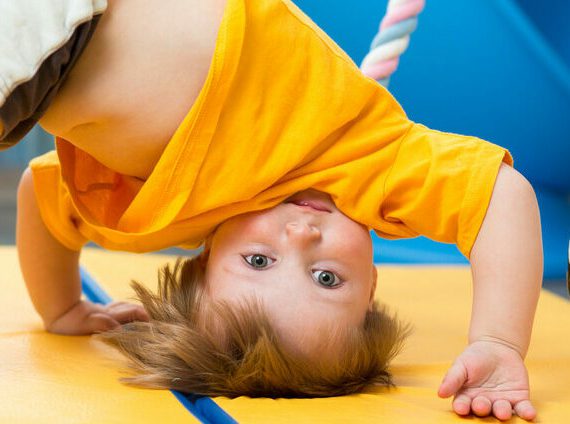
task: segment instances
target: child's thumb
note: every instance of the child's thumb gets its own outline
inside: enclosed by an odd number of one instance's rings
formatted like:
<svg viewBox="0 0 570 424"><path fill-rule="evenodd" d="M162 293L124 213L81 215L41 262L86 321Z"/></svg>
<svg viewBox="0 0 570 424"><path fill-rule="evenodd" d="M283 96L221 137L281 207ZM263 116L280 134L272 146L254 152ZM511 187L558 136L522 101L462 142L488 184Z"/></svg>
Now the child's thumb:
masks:
<svg viewBox="0 0 570 424"><path fill-rule="evenodd" d="M464 366L457 362L455 362L448 371L443 380L439 388L438 392L438 396L442 398L447 398L457 393L465 383L467 379L467 374Z"/></svg>

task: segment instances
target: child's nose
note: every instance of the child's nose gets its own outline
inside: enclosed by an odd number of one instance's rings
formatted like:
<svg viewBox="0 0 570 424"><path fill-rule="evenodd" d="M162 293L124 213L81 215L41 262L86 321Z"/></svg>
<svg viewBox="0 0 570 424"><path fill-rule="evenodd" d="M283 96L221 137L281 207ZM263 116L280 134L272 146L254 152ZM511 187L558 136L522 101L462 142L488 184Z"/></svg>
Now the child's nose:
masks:
<svg viewBox="0 0 570 424"><path fill-rule="evenodd" d="M286 224L285 228L288 237L293 240L301 243L305 243L317 241L321 239L321 233L320 229L316 226L306 222L293 221Z"/></svg>

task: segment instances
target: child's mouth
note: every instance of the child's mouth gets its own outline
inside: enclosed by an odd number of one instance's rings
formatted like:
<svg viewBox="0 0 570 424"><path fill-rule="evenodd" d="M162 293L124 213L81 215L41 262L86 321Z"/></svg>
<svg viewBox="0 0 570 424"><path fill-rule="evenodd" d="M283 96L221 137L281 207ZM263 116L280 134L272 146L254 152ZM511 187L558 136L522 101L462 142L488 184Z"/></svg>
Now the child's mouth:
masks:
<svg viewBox="0 0 570 424"><path fill-rule="evenodd" d="M323 201L318 200L314 199L295 199L293 198L285 203L290 203L295 205L299 207L312 209L321 212L325 212L330 213L332 212L327 204Z"/></svg>
<svg viewBox="0 0 570 424"><path fill-rule="evenodd" d="M330 197L326 194L313 189L309 189L297 193L285 200L285 203L293 204L299 207L309 209L320 212L332 213L335 208Z"/></svg>

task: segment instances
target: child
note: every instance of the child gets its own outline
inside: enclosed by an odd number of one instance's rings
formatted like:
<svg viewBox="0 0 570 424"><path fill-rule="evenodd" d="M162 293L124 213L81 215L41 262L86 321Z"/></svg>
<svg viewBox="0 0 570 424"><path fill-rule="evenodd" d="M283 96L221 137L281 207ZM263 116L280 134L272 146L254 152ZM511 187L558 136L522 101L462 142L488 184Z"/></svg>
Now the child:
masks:
<svg viewBox="0 0 570 424"><path fill-rule="evenodd" d="M108 336L132 357L141 374L137 383L213 394L290 395L332 395L362 388L363 382L388 381L385 365L399 347L406 329L370 304L375 282L368 228L386 237L410 237L423 234L440 241L455 242L472 263L475 294L468 346L451 367L438 392L441 397L456 395L452 405L457 413L509 418L513 410L526 420L534 417L524 364L542 273L540 230L537 205L531 186L511 166L511 157L504 149L477 139L436 132L409 121L392 97L374 82L363 77L348 57L287 0L170 1L158 10L148 1L111 1L92 38L41 122L57 139L57 152L35 159L23 177L19 192L17 240L23 274L33 302L49 331L65 334L87 334L110 329L133 320L152 321L127 325ZM206 243L204 254L163 274L158 297L136 285L146 310L125 303L102 308L80 299L78 261L80 248L90 239L105 248L141 252L173 246L194 247ZM338 371L320 379L327 368ZM337 374L345 367L351 376ZM290 370L297 372L286 382Z"/></svg>

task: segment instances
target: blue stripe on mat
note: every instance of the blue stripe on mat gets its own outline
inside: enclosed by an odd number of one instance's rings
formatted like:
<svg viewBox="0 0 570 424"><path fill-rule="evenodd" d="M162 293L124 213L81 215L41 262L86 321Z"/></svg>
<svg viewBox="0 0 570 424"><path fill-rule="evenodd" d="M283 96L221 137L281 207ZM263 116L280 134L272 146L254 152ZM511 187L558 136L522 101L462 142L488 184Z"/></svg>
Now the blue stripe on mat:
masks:
<svg viewBox="0 0 570 424"><path fill-rule="evenodd" d="M107 304L112 302L112 298L101 288L93 278L85 269L81 267L80 271L82 290L86 297L91 301L95 303L103 304Z"/></svg>
<svg viewBox="0 0 570 424"><path fill-rule="evenodd" d="M186 394L176 391L171 390L175 397L197 418L205 424L236 424L238 423L211 399L212 398Z"/></svg>
<svg viewBox="0 0 570 424"><path fill-rule="evenodd" d="M237 422L213 401L211 398L207 397L185 394L180 392L171 390L174 396L181 402L184 407L203 423L208 424L236 424ZM106 304L111 302L112 298L106 293L86 270L82 268L80 269L82 288L83 292L88 299L95 303Z"/></svg>

